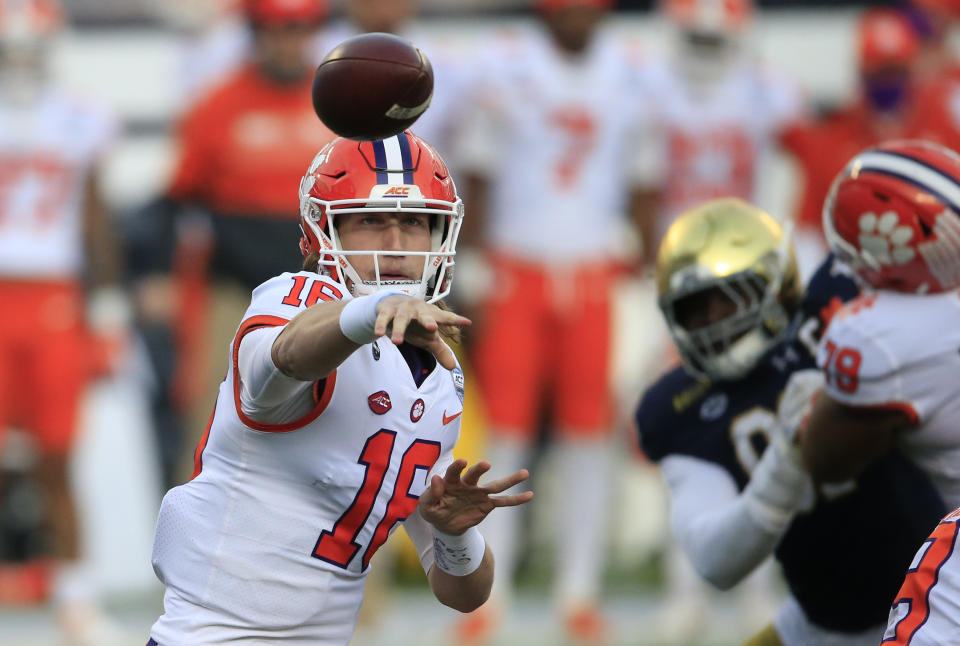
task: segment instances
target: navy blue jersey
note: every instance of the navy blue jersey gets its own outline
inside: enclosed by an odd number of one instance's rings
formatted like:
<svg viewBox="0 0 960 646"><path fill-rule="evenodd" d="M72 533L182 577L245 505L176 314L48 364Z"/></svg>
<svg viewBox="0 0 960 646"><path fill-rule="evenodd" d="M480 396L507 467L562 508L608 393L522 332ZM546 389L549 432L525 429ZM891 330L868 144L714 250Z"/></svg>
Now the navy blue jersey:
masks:
<svg viewBox="0 0 960 646"><path fill-rule="evenodd" d="M775 551L790 588L811 621L826 629L845 632L859 631L886 621L891 603L917 549L947 510L927 476L900 452L892 452L869 467L855 482L820 488L814 511L796 516ZM856 284L829 257L809 282L803 303L787 338L766 355L752 372L739 380L715 383L690 376L681 367L666 374L646 392L636 413L641 445L648 457L657 462L669 455L684 455L705 460L725 468L742 491L768 442L781 394L792 372L815 367L815 347L825 322L840 303L857 296Z"/></svg>

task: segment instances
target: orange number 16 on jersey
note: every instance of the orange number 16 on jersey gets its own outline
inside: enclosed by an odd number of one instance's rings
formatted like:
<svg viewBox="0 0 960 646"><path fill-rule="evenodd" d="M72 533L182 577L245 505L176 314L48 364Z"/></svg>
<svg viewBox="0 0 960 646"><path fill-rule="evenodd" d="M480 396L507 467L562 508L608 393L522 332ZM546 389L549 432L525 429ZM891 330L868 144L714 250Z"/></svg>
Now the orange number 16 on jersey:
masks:
<svg viewBox="0 0 960 646"><path fill-rule="evenodd" d="M360 549L356 540L365 525L380 491L389 468L397 432L385 429L381 429L367 440L358 462L366 467L365 477L352 503L330 530L323 530L313 551L313 556L343 568L347 567ZM404 452L391 497L383 516L377 525L362 558L362 568L366 569L373 555L386 540L395 524L407 518L418 505L418 497L410 494L409 490L417 469L431 469L440 455L440 445L434 441L416 440Z"/></svg>

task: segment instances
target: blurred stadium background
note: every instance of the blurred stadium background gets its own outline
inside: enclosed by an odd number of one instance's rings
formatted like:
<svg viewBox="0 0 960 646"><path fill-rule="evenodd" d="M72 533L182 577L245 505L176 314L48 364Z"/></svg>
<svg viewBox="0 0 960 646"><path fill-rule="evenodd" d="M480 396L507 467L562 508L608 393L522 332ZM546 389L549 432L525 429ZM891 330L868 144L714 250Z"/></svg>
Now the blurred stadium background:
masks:
<svg viewBox="0 0 960 646"><path fill-rule="evenodd" d="M106 162L104 191L111 214L121 224L166 186L173 161L172 127L185 102L183 87L192 62L184 59L191 35L184 27L200 0L64 0L72 25L55 45L54 74L65 85L112 107L123 121L123 131ZM85 401L82 432L74 459L74 474L84 526L85 553L105 594L106 607L136 644L145 642L152 622L162 610L162 592L149 564L155 514L163 492L145 396L150 381L135 348L119 375L93 385ZM620 452L615 522L612 528L605 596L618 644L658 644L650 628L657 619L663 576L660 549L667 533L665 507L657 476L633 449ZM855 85L855 26L858 13L872 2L770 0L760 3L751 42L757 56L779 72L799 82L815 105L828 106L843 100ZM455 614L439 606L428 593L418 563L406 553L401 540L392 540L397 563L385 593L375 599L380 615L361 628L353 644L451 644L449 628ZM509 25L528 26L535 20L528 4L514 0L421 0L423 31L465 55L482 47L485 35ZM556 644L560 638L551 625L548 601L544 600L550 562L539 546L546 543L549 523L530 520L531 539L520 575L518 613L509 626L508 644ZM51 614L44 606L10 605L0 608L0 645L43 646L60 643ZM663 50L665 29L647 0L621 0L607 28L651 52ZM641 350L628 344L626 330L638 325L640 295L626 288L617 324L616 384L627 385L621 400L629 408L640 391L630 394L643 379L631 357ZM745 626L734 594L717 594L711 606L706 644L737 644L756 626ZM796 176L790 161L782 157L764 171L762 205L775 214L791 214L796 196ZM549 462L543 463L537 481L538 496L550 497ZM4 448L4 461L17 462L16 434ZM620 431L622 447L633 447L628 423ZM479 453L483 437L466 439ZM757 614L771 611L776 600L769 600ZM333 2L334 17L342 11L342 2ZM31 500L20 500L20 508L31 508Z"/></svg>

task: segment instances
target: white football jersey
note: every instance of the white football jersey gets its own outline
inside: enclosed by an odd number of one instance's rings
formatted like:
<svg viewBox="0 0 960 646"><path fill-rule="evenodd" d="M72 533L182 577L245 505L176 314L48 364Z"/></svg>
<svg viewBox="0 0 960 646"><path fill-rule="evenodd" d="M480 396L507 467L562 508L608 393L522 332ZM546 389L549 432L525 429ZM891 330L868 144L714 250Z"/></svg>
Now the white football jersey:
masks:
<svg viewBox="0 0 960 646"><path fill-rule="evenodd" d="M925 296L887 291L865 294L844 306L831 320L818 349L818 366L825 372L826 392L836 401L854 406L897 409L906 412L915 422L914 427L900 434L899 440L904 451L928 472L949 507L960 506L960 291Z"/></svg>
<svg viewBox="0 0 960 646"><path fill-rule="evenodd" d="M629 53L607 33L599 32L583 56L572 57L561 52L544 32L517 33L489 46L490 56L477 66L478 75L473 84L476 113L468 120L459 153L459 163L486 176L491 184L485 225L486 241L493 249L538 262L595 261L607 258L617 250L636 168L636 141L646 123L634 65Z"/></svg>
<svg viewBox="0 0 960 646"><path fill-rule="evenodd" d="M902 586L893 602L886 631L880 646L960 646L960 552L957 548L960 531L960 508L945 517L919 549L908 569Z"/></svg>
<svg viewBox="0 0 960 646"><path fill-rule="evenodd" d="M0 277L70 279L80 274L84 259L84 214L85 188L91 172L114 136L116 125L108 113L51 90L29 106L17 107L0 104Z"/></svg>
<svg viewBox="0 0 960 646"><path fill-rule="evenodd" d="M206 434L197 451L197 473L191 481L167 492L160 509L153 555L154 570L166 587L165 610L150 634L160 645L217 644L261 638L271 643L346 645L352 634L371 557L401 521L424 523L415 509L432 469L441 473L450 462L459 431L463 387L462 372L436 365L418 388L400 350L386 339L360 347L314 390L315 408L296 422L276 425L255 422L241 411L237 359L242 335L259 327L282 325L317 301L350 298L345 287L313 272L285 273L258 287L230 348L231 360ZM417 545L426 570L433 563L428 540ZM423 536L422 527L407 533Z"/></svg>
<svg viewBox="0 0 960 646"><path fill-rule="evenodd" d="M697 204L712 199L731 196L758 203L758 174L771 161L778 135L784 128L801 117L804 107L801 92L784 78L775 76L747 61L743 61L709 84L689 82L676 61L659 59L644 66L642 83L655 110L654 120L658 125L656 137L645 138L641 145L656 147L657 151L647 155L663 160L658 175L662 193L662 203L656 226L657 237L662 237L675 217Z"/></svg>

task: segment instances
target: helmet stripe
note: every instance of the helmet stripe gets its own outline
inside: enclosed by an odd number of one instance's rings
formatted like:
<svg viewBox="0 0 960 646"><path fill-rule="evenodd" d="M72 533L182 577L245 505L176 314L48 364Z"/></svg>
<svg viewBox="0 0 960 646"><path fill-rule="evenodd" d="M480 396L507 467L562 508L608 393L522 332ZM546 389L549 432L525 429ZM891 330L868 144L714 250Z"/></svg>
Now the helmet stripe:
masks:
<svg viewBox="0 0 960 646"><path fill-rule="evenodd" d="M389 168L387 164L387 157L383 141L379 140L371 141L373 147L377 178L377 184L385 184L389 183L389 173L384 171Z"/></svg>
<svg viewBox="0 0 960 646"><path fill-rule="evenodd" d="M859 156L854 162L855 166L851 169L854 175L860 172L874 172L891 176L915 186L936 197L957 214L960 215L960 186L952 177L932 166L908 156L884 151L869 151Z"/></svg>
<svg viewBox="0 0 960 646"><path fill-rule="evenodd" d="M396 136L399 144L401 156L402 167L405 171L403 175L403 180L404 184L414 184L412 168L413 170L413 164L409 136L405 131ZM412 169L409 171L406 169Z"/></svg>
<svg viewBox="0 0 960 646"><path fill-rule="evenodd" d="M387 179L386 183L390 185L399 185L404 183L403 173L402 172L405 168L403 161L400 145L398 137L394 136L381 141L385 152L386 159Z"/></svg>

